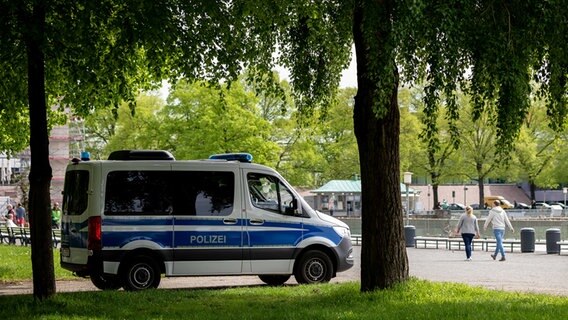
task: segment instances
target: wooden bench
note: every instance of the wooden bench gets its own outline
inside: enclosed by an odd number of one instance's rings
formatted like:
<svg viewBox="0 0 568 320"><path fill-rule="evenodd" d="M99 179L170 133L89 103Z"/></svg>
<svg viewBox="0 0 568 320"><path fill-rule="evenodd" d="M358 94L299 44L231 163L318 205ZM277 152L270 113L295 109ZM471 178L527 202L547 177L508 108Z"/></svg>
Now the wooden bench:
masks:
<svg viewBox="0 0 568 320"><path fill-rule="evenodd" d="M565 241L557 241L556 243L558 246L558 254L560 255L562 251L562 247L564 246L568 246L568 240L563 240Z"/></svg>
<svg viewBox="0 0 568 320"><path fill-rule="evenodd" d="M4 224L3 223L0 227L0 243L4 243L9 244L11 243L12 235L11 229L10 229Z"/></svg>
<svg viewBox="0 0 568 320"><path fill-rule="evenodd" d="M2 241L11 244L16 244L17 239L21 245L26 245L26 246L30 243L29 228L15 227L8 227L7 225L3 225L1 229L1 237Z"/></svg>
<svg viewBox="0 0 568 320"><path fill-rule="evenodd" d="M53 243L53 245L56 249L58 246L61 242L61 229L52 229Z"/></svg>
<svg viewBox="0 0 568 320"><path fill-rule="evenodd" d="M444 244L446 249L448 248L448 244L449 238L445 237L437 237L419 236L415 236L414 238L415 248L418 248L418 243L422 243L424 244L424 248L428 248L428 244L435 244L436 249L439 249L439 244L442 243Z"/></svg>
<svg viewBox="0 0 568 320"><path fill-rule="evenodd" d="M31 236L30 231L28 227L9 227L5 225L0 225L0 243L12 244L16 244L19 242L20 245L26 246L31 244ZM54 247L58 247L61 242L61 229L52 229L52 238Z"/></svg>
<svg viewBox="0 0 568 320"><path fill-rule="evenodd" d="M362 244L362 236L357 234L353 234L355 235L351 235L351 239L352 245L356 245L358 246Z"/></svg>

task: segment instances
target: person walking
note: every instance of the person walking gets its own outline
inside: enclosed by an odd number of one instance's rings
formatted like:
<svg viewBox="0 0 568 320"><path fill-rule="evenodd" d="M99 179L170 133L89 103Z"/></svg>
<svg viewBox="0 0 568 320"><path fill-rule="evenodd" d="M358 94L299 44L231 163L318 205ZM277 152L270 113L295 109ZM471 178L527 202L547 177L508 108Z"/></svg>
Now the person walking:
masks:
<svg viewBox="0 0 568 320"><path fill-rule="evenodd" d="M21 204L22 203L17 203L17 207L15 211L16 215L16 224L21 227L24 227L25 225L25 220L26 212L24 208Z"/></svg>
<svg viewBox="0 0 568 320"><path fill-rule="evenodd" d="M55 202L52 208L52 228L55 229L59 229L60 220L61 216L61 210L59 207L59 203Z"/></svg>
<svg viewBox="0 0 568 320"><path fill-rule="evenodd" d="M499 252L501 254L501 258L499 261L506 261L503 245L503 240L505 233L505 228L508 226L513 233L514 229L504 209L500 206L501 204L499 200L495 200L493 203L493 208L489 212L488 219L485 221L484 228L485 231L490 222L492 223L494 235L496 240L496 245L495 252L490 256L495 260Z"/></svg>
<svg viewBox="0 0 568 320"><path fill-rule="evenodd" d="M471 261L472 251L472 242L474 237L479 238L480 235L478 221L476 217L473 213L473 210L471 206L467 206L465 212L461 215L456 228L456 233L461 235L464 242L466 255L466 261Z"/></svg>

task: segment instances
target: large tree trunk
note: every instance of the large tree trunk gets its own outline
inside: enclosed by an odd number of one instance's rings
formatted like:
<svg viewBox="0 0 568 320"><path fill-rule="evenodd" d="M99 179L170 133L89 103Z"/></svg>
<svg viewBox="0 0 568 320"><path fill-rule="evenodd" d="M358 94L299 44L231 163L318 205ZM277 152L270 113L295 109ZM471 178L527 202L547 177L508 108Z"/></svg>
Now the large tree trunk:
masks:
<svg viewBox="0 0 568 320"><path fill-rule="evenodd" d="M34 297L41 300L55 294L55 283L53 257L53 249L51 231L50 194L50 183L52 176L52 170L49 163L49 147L47 123L47 115L45 89L45 73L43 47L45 43L44 37L45 23L45 8L40 0L34 7L31 19L35 27L28 29L26 39L28 63L28 88L30 119L30 140L31 160L29 202L31 245L32 253L31 253L33 277L33 291Z"/></svg>
<svg viewBox="0 0 568 320"><path fill-rule="evenodd" d="M433 195L433 199L434 203L433 204L433 208L431 209L441 209L441 206L438 206L439 202L440 204L438 193L439 186L438 183L434 183L436 184L432 184Z"/></svg>
<svg viewBox="0 0 568 320"><path fill-rule="evenodd" d="M482 165L478 163L476 166L477 174L478 178L479 198L479 203L480 207L485 208L485 204L484 197L485 199L484 188L484 177L482 173ZM492 203L488 205L491 207Z"/></svg>
<svg viewBox="0 0 568 320"><path fill-rule="evenodd" d="M362 233L363 241L361 253L361 291L368 291L389 288L408 279L408 261L405 248L400 181L399 146L400 116L397 102L398 74L395 66L392 70L395 79L389 84L390 100L384 108L388 109L385 115L379 118L374 111L376 99L376 84L371 79L371 64L375 71L384 67L380 54L370 53L368 40L379 41L379 52L383 49L390 30L365 30L369 25L370 20L388 19L390 7L384 4L364 2L377 10L369 10L360 3L355 6L353 31L357 57L358 91L355 98L354 117L354 127L359 149L361 172L362 210ZM381 16L372 16L378 12L382 12Z"/></svg>

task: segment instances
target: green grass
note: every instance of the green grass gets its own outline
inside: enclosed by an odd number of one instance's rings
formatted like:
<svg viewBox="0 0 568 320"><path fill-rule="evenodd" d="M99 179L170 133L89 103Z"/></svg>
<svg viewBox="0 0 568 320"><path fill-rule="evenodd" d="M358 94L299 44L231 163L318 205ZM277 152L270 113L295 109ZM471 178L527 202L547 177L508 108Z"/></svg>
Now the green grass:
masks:
<svg viewBox="0 0 568 320"><path fill-rule="evenodd" d="M17 281L29 280L32 278L31 255L31 246L25 246L0 244L0 284ZM59 261L59 250L54 248L54 263L56 279L70 279L75 278L72 273L61 268Z"/></svg>
<svg viewBox="0 0 568 320"><path fill-rule="evenodd" d="M549 295L495 291L461 284L439 283L413 279L392 289L370 293L360 293L358 283L353 283L278 287L256 286L227 289L180 289L172 290L160 289L141 292L107 291L60 293L43 302L35 301L31 295L0 296L1 319L216 319L401 319L568 319L568 298ZM2 282L31 279L30 248L0 245L0 265ZM72 274L60 269L57 254L55 260L57 279L68 278Z"/></svg>
<svg viewBox="0 0 568 320"><path fill-rule="evenodd" d="M95 292L61 293L45 302L35 302L31 295L19 296L0 296L1 313L13 319L220 319L397 319L568 319L568 298L554 296L514 293L474 288L461 284L445 284L414 280L390 290L371 293L360 293L358 283L334 284L272 288L263 286L211 290L197 289L175 290L150 290L142 292Z"/></svg>

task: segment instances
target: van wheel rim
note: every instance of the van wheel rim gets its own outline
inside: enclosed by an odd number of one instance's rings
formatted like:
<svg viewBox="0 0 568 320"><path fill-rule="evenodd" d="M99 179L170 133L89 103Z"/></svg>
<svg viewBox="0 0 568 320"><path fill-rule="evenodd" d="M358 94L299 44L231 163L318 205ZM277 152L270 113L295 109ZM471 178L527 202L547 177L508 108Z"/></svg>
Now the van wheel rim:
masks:
<svg viewBox="0 0 568 320"><path fill-rule="evenodd" d="M315 282L320 281L323 277L325 273L325 269L326 269L324 264L321 260L317 259L315 259L308 262L305 269L306 275L310 281Z"/></svg>
<svg viewBox="0 0 568 320"><path fill-rule="evenodd" d="M131 280L134 286L138 288L147 288L149 285L151 281L152 277L152 271L145 265L141 265L134 268L133 269L131 275Z"/></svg>

